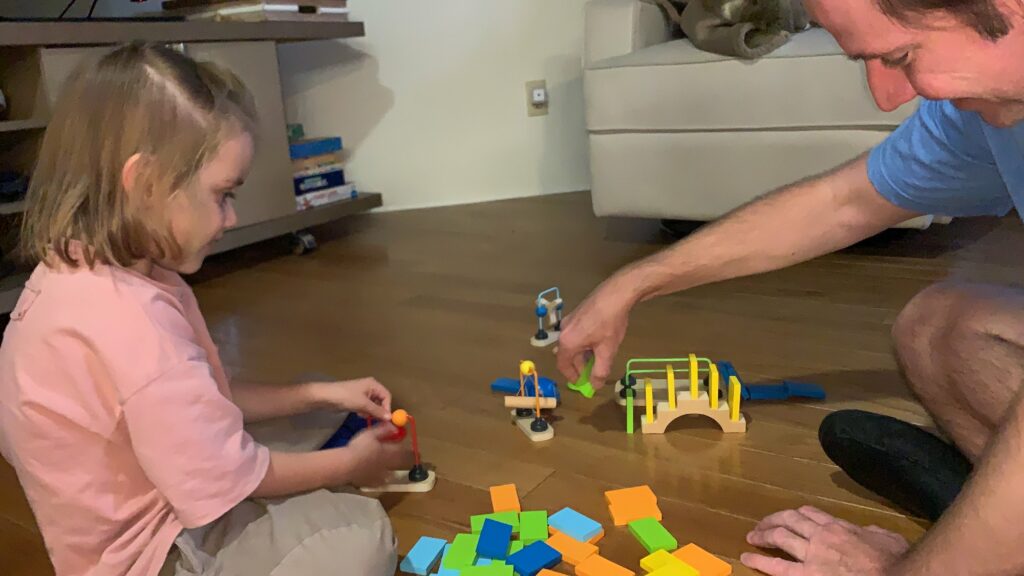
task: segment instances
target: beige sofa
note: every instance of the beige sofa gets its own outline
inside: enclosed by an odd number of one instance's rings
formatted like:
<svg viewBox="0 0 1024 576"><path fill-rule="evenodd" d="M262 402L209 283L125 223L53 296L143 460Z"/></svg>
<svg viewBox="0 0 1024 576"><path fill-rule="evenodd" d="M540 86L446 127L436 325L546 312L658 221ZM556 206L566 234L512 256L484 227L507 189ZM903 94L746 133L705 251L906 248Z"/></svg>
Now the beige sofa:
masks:
<svg viewBox="0 0 1024 576"><path fill-rule="evenodd" d="M848 60L832 37L820 27L796 35L783 48L756 62L743 61L697 50L688 40L671 38L666 18L658 7L638 0L592 0L586 5L584 84L594 210L598 216L625 216L708 221L770 190L837 166L875 145L915 109L913 102L890 114L878 110L868 90L862 64ZM932 217L921 217L904 225L923 228L934 222Z"/></svg>

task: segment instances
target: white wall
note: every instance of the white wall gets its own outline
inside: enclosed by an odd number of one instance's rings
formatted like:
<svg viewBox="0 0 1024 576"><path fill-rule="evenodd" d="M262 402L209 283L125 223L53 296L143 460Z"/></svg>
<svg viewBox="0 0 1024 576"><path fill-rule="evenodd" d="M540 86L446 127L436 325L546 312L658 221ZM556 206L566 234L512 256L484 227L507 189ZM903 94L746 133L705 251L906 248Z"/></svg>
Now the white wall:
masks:
<svg viewBox="0 0 1024 576"><path fill-rule="evenodd" d="M308 135L341 135L352 154L347 172L361 190L382 192L386 209L454 204L589 189L589 174L581 75L584 0L516 0L501 2L474 0L349 0L353 18L366 23L366 38L283 45L279 50L289 120L303 122ZM551 101L548 116L527 117L525 81L546 79Z"/></svg>

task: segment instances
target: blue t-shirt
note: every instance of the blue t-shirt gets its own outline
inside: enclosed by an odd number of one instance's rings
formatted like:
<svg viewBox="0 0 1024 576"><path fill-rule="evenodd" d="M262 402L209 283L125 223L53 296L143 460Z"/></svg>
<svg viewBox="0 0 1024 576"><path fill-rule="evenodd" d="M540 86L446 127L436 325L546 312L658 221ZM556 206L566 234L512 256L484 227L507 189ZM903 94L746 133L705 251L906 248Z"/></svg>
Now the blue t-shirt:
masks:
<svg viewBox="0 0 1024 576"><path fill-rule="evenodd" d="M924 214L957 217L988 215L1005 215L1016 205L1024 215L1024 122L1009 128L996 128L984 122L977 113L960 111L948 101L922 101L919 109L868 155L868 177L880 194L895 205Z"/></svg>

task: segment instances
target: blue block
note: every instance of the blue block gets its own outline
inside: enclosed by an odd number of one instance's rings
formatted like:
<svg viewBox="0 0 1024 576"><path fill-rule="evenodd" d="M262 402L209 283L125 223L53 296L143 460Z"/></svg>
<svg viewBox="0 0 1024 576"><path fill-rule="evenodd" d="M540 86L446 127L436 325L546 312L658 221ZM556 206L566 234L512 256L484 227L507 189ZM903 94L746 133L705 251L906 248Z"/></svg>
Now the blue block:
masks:
<svg viewBox="0 0 1024 576"><path fill-rule="evenodd" d="M422 576L426 576L440 559L447 543L446 541L441 539L428 537L421 537L402 561L400 567L401 571Z"/></svg>
<svg viewBox="0 0 1024 576"><path fill-rule="evenodd" d="M578 512L570 508L566 507L550 516L548 520L549 526L567 535L580 542L588 542L595 537L601 532L602 528L601 524Z"/></svg>
<svg viewBox="0 0 1024 576"><path fill-rule="evenodd" d="M349 443L356 433L365 428L367 424L365 419L364 419L354 412L351 412L341 426L324 444L320 449L328 449L342 447Z"/></svg>
<svg viewBox="0 0 1024 576"><path fill-rule="evenodd" d="M537 541L508 557L507 563L513 566L516 573L522 576L534 576L543 569L551 569L562 561L561 554L556 550L542 541Z"/></svg>
<svg viewBox="0 0 1024 576"><path fill-rule="evenodd" d="M289 145L290 153L290 157L293 159L314 157L342 150L342 142L341 138L335 137L329 138L313 138L294 141Z"/></svg>
<svg viewBox="0 0 1024 576"><path fill-rule="evenodd" d="M494 392L499 392L511 395L518 394L519 388L519 382L518 378L498 378L491 383L491 390ZM554 381L542 376L540 379L540 388L543 397L553 397L557 400L560 400L560 393L556 383ZM532 380L532 375L525 377L525 395L529 397L533 397L535 392Z"/></svg>
<svg viewBox="0 0 1024 576"><path fill-rule="evenodd" d="M451 543L446 543L442 554L441 561L437 572L431 574L431 576L460 576L459 570L448 568L443 568L444 559L447 555L449 550L451 547Z"/></svg>
<svg viewBox="0 0 1024 576"><path fill-rule="evenodd" d="M513 528L509 525L489 518L484 520L477 547L477 556L485 558L503 560L507 557L507 553L510 545Z"/></svg>

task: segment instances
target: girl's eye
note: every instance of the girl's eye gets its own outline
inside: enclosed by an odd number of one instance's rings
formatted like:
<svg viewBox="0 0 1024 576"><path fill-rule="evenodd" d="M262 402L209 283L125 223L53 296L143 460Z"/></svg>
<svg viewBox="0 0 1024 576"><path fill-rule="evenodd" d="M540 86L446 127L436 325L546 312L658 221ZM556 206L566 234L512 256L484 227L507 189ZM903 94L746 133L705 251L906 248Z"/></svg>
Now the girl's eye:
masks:
<svg viewBox="0 0 1024 576"><path fill-rule="evenodd" d="M237 195L233 192L225 192L221 197L220 202L221 206L226 206L229 200L233 201Z"/></svg>

